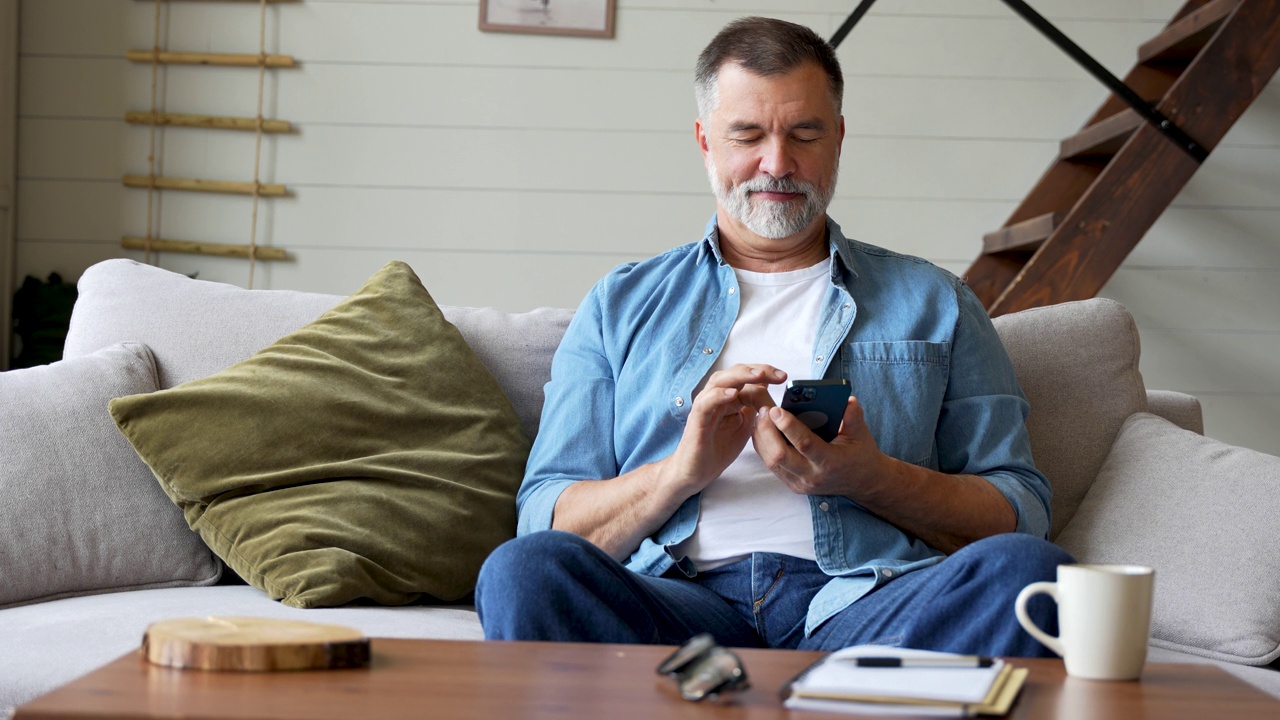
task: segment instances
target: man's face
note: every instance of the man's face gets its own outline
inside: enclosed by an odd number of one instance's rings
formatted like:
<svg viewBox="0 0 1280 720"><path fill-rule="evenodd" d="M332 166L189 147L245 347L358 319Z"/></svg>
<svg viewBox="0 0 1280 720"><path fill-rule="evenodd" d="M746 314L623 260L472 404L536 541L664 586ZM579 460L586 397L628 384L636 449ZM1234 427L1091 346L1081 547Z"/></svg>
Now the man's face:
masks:
<svg viewBox="0 0 1280 720"><path fill-rule="evenodd" d="M770 239L784 239L804 233L821 224L835 189L839 154L845 126L833 107L826 75L817 64L806 64L784 75L758 76L733 63L724 65L718 75L719 103L696 129L710 181L722 211L756 235Z"/></svg>

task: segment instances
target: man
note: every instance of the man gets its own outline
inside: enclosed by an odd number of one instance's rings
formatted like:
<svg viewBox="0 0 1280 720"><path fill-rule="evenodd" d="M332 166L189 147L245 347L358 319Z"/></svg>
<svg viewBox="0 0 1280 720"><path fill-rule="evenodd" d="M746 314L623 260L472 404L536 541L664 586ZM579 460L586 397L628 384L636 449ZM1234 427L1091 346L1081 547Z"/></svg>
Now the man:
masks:
<svg viewBox="0 0 1280 720"><path fill-rule="evenodd" d="M519 537L497 549L481 571L475 599L488 638L678 644L705 630L727 645L828 649L869 642L969 653L1035 655L1044 649L1016 626L1012 599L1028 583L1049 578L1070 557L1043 539L1049 527L1049 484L1033 466L1025 426L1028 406L982 305L957 278L925 262L847 239L825 213L834 191L843 134L841 71L831 46L802 25L751 17L728 25L700 55L696 76L697 137L718 206L702 240L612 271L585 298L555 357L542 420L519 495ZM846 378L854 388L838 435L828 444L776 404L785 379ZM1032 612L1053 631L1057 617L1047 603Z"/></svg>

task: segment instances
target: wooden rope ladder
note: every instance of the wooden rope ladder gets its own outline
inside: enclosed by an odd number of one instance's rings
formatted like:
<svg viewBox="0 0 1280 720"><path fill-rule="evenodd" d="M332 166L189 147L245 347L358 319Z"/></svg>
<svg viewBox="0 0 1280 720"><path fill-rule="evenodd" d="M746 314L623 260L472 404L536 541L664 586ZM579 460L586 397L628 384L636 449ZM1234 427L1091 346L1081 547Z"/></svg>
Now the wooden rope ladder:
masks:
<svg viewBox="0 0 1280 720"><path fill-rule="evenodd" d="M153 45L150 51L129 51L126 58L135 62L148 62L151 67L150 110L146 113L129 112L125 118L128 123L149 125L148 174L144 177L125 175L122 180L126 187L144 188L148 191L146 235L142 238L125 237L121 244L128 249L144 250L147 264L152 263L153 252L169 251L224 256L237 256L249 259L248 288L254 287L257 260L286 260L286 254L282 248L259 247L257 240L260 198L285 196L287 191L283 185L262 183L261 178L262 135L267 132L291 132L290 122L264 118L266 68L288 68L296 66L292 57L266 53L267 4L292 0L251 0L259 5L259 52L255 55L169 52L161 48L162 5L173 0L155 0ZM256 65L258 69L257 105L255 117L250 118L220 117L164 113L159 112L159 65L173 63L232 66ZM248 183L232 181L163 177L157 173L157 128L161 125L255 131L253 181ZM248 246L168 240L159 237L160 216L157 212L156 191L164 189L209 192L247 194L252 197L251 227Z"/></svg>
<svg viewBox="0 0 1280 720"><path fill-rule="evenodd" d="M264 121L263 112L265 80L267 63L266 46L266 16L267 0L259 0L260 11L259 20L259 53L257 103L255 130L255 145L250 243L248 252L249 264L249 273L248 288L252 290L257 257L257 236L259 203L262 187L260 180L260 163Z"/></svg>
<svg viewBox="0 0 1280 720"><path fill-rule="evenodd" d="M152 264L152 252L155 236L153 229L153 208L156 180L156 147L157 123L151 123L149 135L147 211L145 242L145 263ZM150 101L150 113L152 117L157 116L158 110L157 103L160 48L161 23L163 0L155 0L153 46L151 66ZM154 230L158 232L159 228L155 226Z"/></svg>

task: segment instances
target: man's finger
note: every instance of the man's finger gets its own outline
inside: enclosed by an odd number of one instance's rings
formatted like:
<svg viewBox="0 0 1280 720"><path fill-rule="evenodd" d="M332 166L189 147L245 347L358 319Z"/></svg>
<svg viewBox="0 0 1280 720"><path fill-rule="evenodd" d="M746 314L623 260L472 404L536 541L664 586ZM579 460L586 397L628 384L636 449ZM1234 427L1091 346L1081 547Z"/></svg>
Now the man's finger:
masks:
<svg viewBox="0 0 1280 720"><path fill-rule="evenodd" d="M820 452L826 444L806 425L789 412L779 408L770 408L769 413L773 423L795 449L806 458L812 460L815 452Z"/></svg>
<svg viewBox="0 0 1280 720"><path fill-rule="evenodd" d="M865 426L865 419L863 410L856 397L851 396L847 402L845 410L843 414L841 426L838 432L838 436L852 437L861 435Z"/></svg>
<svg viewBox="0 0 1280 720"><path fill-rule="evenodd" d="M757 409L771 407L775 405L773 399L765 385L751 384L743 387L740 394L743 403Z"/></svg>
<svg viewBox="0 0 1280 720"><path fill-rule="evenodd" d="M786 380L786 372L767 364L738 364L714 373L709 377L705 387L730 387L741 388L749 384L777 384Z"/></svg>
<svg viewBox="0 0 1280 720"><path fill-rule="evenodd" d="M767 408L759 411L753 439L757 453L768 468L782 479L801 476L811 467L811 461L794 445L795 440L786 434L786 429L780 426L779 421L785 423L789 420L803 427L794 417L778 408ZM808 428L803 428L806 433Z"/></svg>
<svg viewBox="0 0 1280 720"><path fill-rule="evenodd" d="M728 427L736 430L745 427L750 430L756 422L754 407L742 404L739 390L732 388L722 388L700 393L695 400L688 420L689 428L699 435L713 431L718 427ZM736 415L740 424L733 424ZM722 424L727 422L732 423L726 426Z"/></svg>
<svg viewBox="0 0 1280 720"><path fill-rule="evenodd" d="M694 400L694 411L699 413L718 414L731 414L744 406L740 397L741 391L737 388L718 388L705 388Z"/></svg>
<svg viewBox="0 0 1280 720"><path fill-rule="evenodd" d="M802 476L785 465L780 464L771 469L774 475L794 493L799 494L806 494L805 487Z"/></svg>
<svg viewBox="0 0 1280 720"><path fill-rule="evenodd" d="M736 388L707 388L695 398L689 422L711 424L740 413L745 423L755 425L756 406L753 400L749 399L744 391Z"/></svg>
<svg viewBox="0 0 1280 720"><path fill-rule="evenodd" d="M792 451L786 440L769 415L769 407L758 409L755 429L753 433L753 443L755 450L767 467L771 470L785 462L787 453Z"/></svg>

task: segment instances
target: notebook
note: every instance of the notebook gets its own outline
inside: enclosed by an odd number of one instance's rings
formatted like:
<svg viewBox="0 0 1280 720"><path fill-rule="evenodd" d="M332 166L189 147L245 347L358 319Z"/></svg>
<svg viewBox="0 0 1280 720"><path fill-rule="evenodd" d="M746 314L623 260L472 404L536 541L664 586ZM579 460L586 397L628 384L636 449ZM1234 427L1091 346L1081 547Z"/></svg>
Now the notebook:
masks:
<svg viewBox="0 0 1280 720"><path fill-rule="evenodd" d="M874 714L901 714L956 717L977 714L1001 715L1006 714L1029 672L1024 669L1016 669L997 659L988 667L859 667L856 658L887 657L923 662L961 657L953 654L879 646L856 646L829 654L792 680L783 690L786 708L836 712Z"/></svg>

